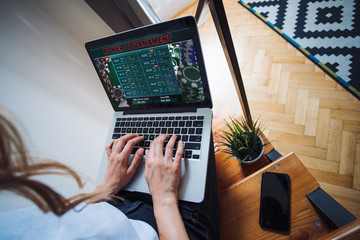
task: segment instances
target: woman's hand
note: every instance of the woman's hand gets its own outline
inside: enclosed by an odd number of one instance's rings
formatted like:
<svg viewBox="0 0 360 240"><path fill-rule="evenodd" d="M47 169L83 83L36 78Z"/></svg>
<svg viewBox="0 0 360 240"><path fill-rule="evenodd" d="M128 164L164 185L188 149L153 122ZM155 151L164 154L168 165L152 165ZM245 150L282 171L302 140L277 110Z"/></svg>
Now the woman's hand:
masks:
<svg viewBox="0 0 360 240"><path fill-rule="evenodd" d="M98 185L94 191L95 193L100 191L108 195L114 195L117 193L128 184L134 175L139 164L144 154L144 148L139 148L131 161L130 165L128 165L128 160L132 150L135 145L140 142L144 140L144 136L139 136L135 134L129 134L116 140L111 141L107 147L106 146L106 151L108 159L108 163L107 168L103 182Z"/></svg>
<svg viewBox="0 0 360 240"><path fill-rule="evenodd" d="M178 201L178 190L180 178L181 168L181 161L184 151L184 147L181 141L179 141L174 160L173 159L173 150L175 145L176 139L175 135L171 137L166 147L165 153L164 155L163 150L164 142L170 137L167 135L161 135L152 142L150 146L150 150L147 150L146 155L146 162L145 177L149 187L150 192L152 196L154 203L161 201Z"/></svg>
<svg viewBox="0 0 360 240"><path fill-rule="evenodd" d="M184 150L184 144L179 140L174 160L173 159L173 151L176 140L176 136L172 136L166 146L165 154L163 154L163 148L164 142L170 137L167 135L162 135L158 137L151 143L150 148L146 153L146 162L145 177L149 187L150 192L152 196L154 208L154 213L159 232L159 239L169 239L173 240L180 239L189 239L178 207L178 192L181 170L181 163Z"/></svg>

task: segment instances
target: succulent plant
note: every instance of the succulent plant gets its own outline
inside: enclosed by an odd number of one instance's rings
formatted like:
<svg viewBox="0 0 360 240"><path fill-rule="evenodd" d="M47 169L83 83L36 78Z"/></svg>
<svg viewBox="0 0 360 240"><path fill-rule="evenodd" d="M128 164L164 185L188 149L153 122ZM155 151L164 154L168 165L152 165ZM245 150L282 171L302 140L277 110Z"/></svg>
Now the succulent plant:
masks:
<svg viewBox="0 0 360 240"><path fill-rule="evenodd" d="M230 122L225 121L225 123L228 128L228 130L221 132L223 133L222 137L224 141L220 143L221 145L227 147L220 150L230 155L226 158L234 157L238 160L240 165L243 161L251 162L258 158L262 152L264 144L260 136L262 127L259 121L259 118L249 126L246 121L243 117L239 120L230 117Z"/></svg>

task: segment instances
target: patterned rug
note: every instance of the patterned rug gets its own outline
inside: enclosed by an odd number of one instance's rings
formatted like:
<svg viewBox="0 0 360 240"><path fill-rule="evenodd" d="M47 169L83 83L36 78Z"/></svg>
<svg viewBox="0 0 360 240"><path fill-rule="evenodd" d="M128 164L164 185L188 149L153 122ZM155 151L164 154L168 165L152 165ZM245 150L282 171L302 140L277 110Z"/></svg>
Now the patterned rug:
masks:
<svg viewBox="0 0 360 240"><path fill-rule="evenodd" d="M360 0L247 0L238 2L245 7L283 37L346 89L360 100Z"/></svg>

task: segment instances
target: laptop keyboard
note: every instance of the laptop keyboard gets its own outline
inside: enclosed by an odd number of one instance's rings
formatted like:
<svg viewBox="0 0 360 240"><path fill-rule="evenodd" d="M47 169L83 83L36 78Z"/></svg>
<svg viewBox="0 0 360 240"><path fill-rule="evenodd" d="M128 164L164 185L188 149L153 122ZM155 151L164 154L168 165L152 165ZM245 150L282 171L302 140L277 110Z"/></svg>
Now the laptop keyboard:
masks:
<svg viewBox="0 0 360 240"><path fill-rule="evenodd" d="M173 154L175 155L177 144L179 140L183 141L185 150L184 153L184 158L189 159L200 159L200 153L204 119L204 116L172 116L170 117L127 117L117 118L114 131L112 138L117 139L127 134L134 133L144 137L144 141L137 144L134 148L132 154L133 154L140 148L149 149L151 142L158 136L163 134L176 135L177 139ZM166 141L164 144L164 151L167 143Z"/></svg>

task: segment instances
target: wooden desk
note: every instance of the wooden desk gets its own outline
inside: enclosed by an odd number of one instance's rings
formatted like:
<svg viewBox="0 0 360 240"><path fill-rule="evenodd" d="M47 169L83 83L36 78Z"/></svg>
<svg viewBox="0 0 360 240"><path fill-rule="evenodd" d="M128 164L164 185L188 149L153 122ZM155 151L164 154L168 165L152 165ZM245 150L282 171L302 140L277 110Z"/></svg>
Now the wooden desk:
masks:
<svg viewBox="0 0 360 240"><path fill-rule="evenodd" d="M220 194L221 226L221 239L289 239L290 237L296 239L310 239L318 237L330 232L328 226L312 206L306 195L314 191L319 187L318 183L295 155L296 154L292 153L277 160L245 178L234 184L221 189ZM264 171L285 173L289 175L291 179L291 227L290 236L279 234L264 230L260 227L259 222L260 195L261 181L261 175ZM222 173L218 170L218 180L222 178Z"/></svg>

